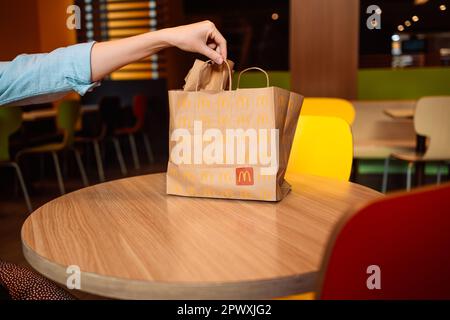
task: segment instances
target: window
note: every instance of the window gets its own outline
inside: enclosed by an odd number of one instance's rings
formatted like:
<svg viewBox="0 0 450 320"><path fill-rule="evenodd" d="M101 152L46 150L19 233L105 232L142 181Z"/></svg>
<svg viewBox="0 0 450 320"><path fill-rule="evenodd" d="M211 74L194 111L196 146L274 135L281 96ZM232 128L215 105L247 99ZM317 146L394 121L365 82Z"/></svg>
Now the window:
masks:
<svg viewBox="0 0 450 320"><path fill-rule="evenodd" d="M163 19L166 8L166 0L138 0L134 1L128 0L78 0L74 2L81 8L82 16L82 27L77 33L77 38L78 42L100 41L113 40L127 37L147 32L156 30L164 25ZM166 78L164 54L156 54L141 61L128 65L110 75L110 80L137 80Z"/></svg>

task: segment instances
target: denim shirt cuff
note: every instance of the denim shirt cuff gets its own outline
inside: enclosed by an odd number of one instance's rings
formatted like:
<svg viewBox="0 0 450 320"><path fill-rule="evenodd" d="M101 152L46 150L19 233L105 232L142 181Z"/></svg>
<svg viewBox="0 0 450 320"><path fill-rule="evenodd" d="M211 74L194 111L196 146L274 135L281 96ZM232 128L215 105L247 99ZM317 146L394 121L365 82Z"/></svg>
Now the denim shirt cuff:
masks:
<svg viewBox="0 0 450 320"><path fill-rule="evenodd" d="M73 91L82 95L100 84L96 82L92 82L91 75L91 54L92 48L95 42L90 42L57 49L47 54L33 54L29 55L25 54L17 56L14 60L8 63L0 65L0 105L16 104L21 101L33 102L35 97L39 101L49 102L54 100L56 96Z"/></svg>
<svg viewBox="0 0 450 320"><path fill-rule="evenodd" d="M100 85L100 82L92 82L91 61L91 54L93 46L96 42L91 42L87 43L84 43L72 46L69 52L69 58L73 65L70 69L73 73L66 75L67 82L71 84L72 88L76 92L81 95L85 95L87 92Z"/></svg>

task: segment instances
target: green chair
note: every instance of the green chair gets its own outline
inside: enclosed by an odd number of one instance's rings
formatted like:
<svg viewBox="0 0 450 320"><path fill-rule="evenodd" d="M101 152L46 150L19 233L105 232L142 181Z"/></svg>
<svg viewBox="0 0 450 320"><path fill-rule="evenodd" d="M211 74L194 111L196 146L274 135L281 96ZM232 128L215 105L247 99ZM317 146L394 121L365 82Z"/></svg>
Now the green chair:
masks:
<svg viewBox="0 0 450 320"><path fill-rule="evenodd" d="M5 166L14 168L18 178L26 203L29 212L31 212L32 208L30 200L23 177L21 170L17 163L11 160L9 148L9 137L15 132L19 129L22 123L22 111L20 107L1 107L0 110L0 166Z"/></svg>
<svg viewBox="0 0 450 320"><path fill-rule="evenodd" d="M69 100L61 103L58 108L57 121L57 128L63 132L63 140L58 143L54 143L46 144L22 150L17 154L16 158L17 160L25 155L34 154L50 153L53 158L60 191L61 195L65 194L65 189L64 185L58 157L58 153L64 151L73 151L85 188L89 184L81 157L80 153L74 146L76 125L81 115L81 106L79 101Z"/></svg>

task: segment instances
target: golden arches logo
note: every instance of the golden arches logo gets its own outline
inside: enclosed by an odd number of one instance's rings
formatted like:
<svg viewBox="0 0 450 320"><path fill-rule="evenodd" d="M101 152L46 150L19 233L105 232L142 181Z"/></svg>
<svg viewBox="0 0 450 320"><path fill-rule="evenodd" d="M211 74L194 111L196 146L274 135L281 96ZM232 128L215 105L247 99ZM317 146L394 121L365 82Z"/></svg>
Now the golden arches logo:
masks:
<svg viewBox="0 0 450 320"><path fill-rule="evenodd" d="M237 107L244 108L248 108L250 102L248 97L244 96L239 96L238 98L237 96L236 103Z"/></svg>
<svg viewBox="0 0 450 320"><path fill-rule="evenodd" d="M268 106L268 104L269 100L267 95L260 95L262 96L258 96L257 99L256 103L257 107L264 107Z"/></svg>
<svg viewBox="0 0 450 320"><path fill-rule="evenodd" d="M221 96L217 98L217 103L219 107L220 108L225 108L230 106L230 98L226 96Z"/></svg>
<svg viewBox="0 0 450 320"><path fill-rule="evenodd" d="M245 168L236 168L236 185L241 186L249 186L254 185L254 179L253 168L249 167Z"/></svg>
<svg viewBox="0 0 450 320"><path fill-rule="evenodd" d="M207 97L200 97L198 101L198 107L201 108L210 108L211 106L211 100Z"/></svg>
<svg viewBox="0 0 450 320"><path fill-rule="evenodd" d="M190 108L192 107L192 103L190 99L186 98L180 98L177 102L177 108Z"/></svg>

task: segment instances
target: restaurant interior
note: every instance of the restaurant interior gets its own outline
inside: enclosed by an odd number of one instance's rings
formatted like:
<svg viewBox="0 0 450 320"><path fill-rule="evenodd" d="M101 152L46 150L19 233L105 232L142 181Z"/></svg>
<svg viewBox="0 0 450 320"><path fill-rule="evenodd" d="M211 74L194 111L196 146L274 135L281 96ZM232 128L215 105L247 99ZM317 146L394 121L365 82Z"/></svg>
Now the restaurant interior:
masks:
<svg viewBox="0 0 450 320"><path fill-rule="evenodd" d="M170 48L115 71L101 81L101 85L82 96L74 92L54 102L0 108L0 299L287 299L292 300L315 299L450 299L450 281L448 276L450 240L450 0L262 0L258 1L152 0L0 0L0 61L11 61L20 54L46 53L80 43L116 40L162 29L207 20L212 21L227 41L228 57L234 64L230 91L245 94L268 87L304 97L290 142L283 142L290 153L281 174L291 186L284 200L277 191L276 202L264 201L243 191L254 187L238 183L239 196L215 196L215 185L206 185L205 194L195 194L195 187L205 184L190 177L178 178L182 170L170 160L172 147L170 133L174 126L176 90L182 90L195 59L208 60L202 55ZM246 174L258 176L256 169L238 168Z"/></svg>

